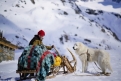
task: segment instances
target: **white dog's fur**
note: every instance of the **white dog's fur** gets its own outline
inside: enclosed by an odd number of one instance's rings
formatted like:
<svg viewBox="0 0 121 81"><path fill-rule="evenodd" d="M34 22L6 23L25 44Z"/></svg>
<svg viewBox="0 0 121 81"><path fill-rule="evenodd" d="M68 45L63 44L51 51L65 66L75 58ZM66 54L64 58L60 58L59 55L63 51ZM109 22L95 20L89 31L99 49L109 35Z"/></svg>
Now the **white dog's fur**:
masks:
<svg viewBox="0 0 121 81"><path fill-rule="evenodd" d="M74 51L75 49L76 54L78 54L80 59L82 63L82 72L86 72L87 71L88 63L89 62L97 62L99 65L102 71L102 73L104 73L105 74L107 69L111 71L112 71L112 69L110 63L110 57L108 53L104 50L90 48L86 46L82 43L80 42L76 42L73 47ZM89 55L89 59L87 62L87 52Z"/></svg>

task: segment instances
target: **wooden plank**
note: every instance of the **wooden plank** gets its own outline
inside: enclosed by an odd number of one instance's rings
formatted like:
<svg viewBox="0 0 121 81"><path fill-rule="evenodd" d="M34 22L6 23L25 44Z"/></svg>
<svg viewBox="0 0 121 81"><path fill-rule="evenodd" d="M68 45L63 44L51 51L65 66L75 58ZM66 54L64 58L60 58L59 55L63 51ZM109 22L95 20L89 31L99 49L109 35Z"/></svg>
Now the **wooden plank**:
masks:
<svg viewBox="0 0 121 81"><path fill-rule="evenodd" d="M63 57L64 64L66 67L70 72L74 72L74 69L67 58L65 57Z"/></svg>
<svg viewBox="0 0 121 81"><path fill-rule="evenodd" d="M13 49L17 49L18 47L17 46L10 43L11 44L7 43L6 43L2 41L0 41L0 45L1 44L8 47Z"/></svg>
<svg viewBox="0 0 121 81"><path fill-rule="evenodd" d="M35 73L37 71L35 70L24 70L20 71L16 70L16 73Z"/></svg>

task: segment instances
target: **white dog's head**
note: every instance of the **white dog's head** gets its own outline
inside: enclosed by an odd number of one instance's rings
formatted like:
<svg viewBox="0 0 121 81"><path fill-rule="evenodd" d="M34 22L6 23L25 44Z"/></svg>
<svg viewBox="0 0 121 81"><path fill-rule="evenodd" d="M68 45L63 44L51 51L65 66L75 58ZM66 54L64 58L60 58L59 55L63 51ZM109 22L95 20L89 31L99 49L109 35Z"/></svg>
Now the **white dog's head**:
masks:
<svg viewBox="0 0 121 81"><path fill-rule="evenodd" d="M74 50L76 50L80 49L81 45L81 43L80 42L76 42L73 47Z"/></svg>
<svg viewBox="0 0 121 81"><path fill-rule="evenodd" d="M76 52L80 52L78 51L82 52L86 52L87 51L87 47L82 43L80 42L76 42L73 47L73 48Z"/></svg>

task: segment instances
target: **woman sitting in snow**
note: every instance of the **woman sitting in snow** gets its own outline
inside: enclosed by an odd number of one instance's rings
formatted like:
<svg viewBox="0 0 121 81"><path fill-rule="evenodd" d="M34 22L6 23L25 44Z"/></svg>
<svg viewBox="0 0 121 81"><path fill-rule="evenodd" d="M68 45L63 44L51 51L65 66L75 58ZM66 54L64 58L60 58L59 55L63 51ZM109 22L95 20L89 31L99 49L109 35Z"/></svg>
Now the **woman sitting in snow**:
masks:
<svg viewBox="0 0 121 81"><path fill-rule="evenodd" d="M39 81L45 81L46 76L48 75L50 70L51 66L60 66L61 62L61 58L54 53L52 53L49 51L47 50L51 50L54 46L55 45L49 46L47 46L43 45L42 41L44 36L45 36L45 32L42 30L40 30L37 35L35 35L32 39L29 44L29 46L25 47L21 55L18 60L18 70L22 71L25 70L36 70L36 80ZM26 79L26 77L27 77L29 73L22 73L21 79ZM34 73L31 73L30 76L35 76Z"/></svg>
<svg viewBox="0 0 121 81"><path fill-rule="evenodd" d="M37 35L34 36L31 40L29 44L30 45L36 46L39 45L43 45L43 43L42 41L44 36L45 36L45 32L42 30L40 30ZM41 67L37 73L37 81L44 81L46 76L47 76L49 71L50 67L45 67L48 65L44 65L44 66L43 68L41 64L40 68ZM46 46L44 45L48 50L51 50L54 46L55 45L50 46ZM21 75L23 76L25 75L28 76L28 73ZM34 76L34 73L31 73L30 76ZM54 61L54 59L50 59L53 61ZM52 53L53 57L54 57L54 56ZM50 58L49 55L48 58ZM46 59L43 60L46 61ZM50 64L52 64L51 62ZM42 68L42 69L41 70L41 68ZM44 69L44 70L43 71L43 69ZM43 75L44 74L46 75Z"/></svg>

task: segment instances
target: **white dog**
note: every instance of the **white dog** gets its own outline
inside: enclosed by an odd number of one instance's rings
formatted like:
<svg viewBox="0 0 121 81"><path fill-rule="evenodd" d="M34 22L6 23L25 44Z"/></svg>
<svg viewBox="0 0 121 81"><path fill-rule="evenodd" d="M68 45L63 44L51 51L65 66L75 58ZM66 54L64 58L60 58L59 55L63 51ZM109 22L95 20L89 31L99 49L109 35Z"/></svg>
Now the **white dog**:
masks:
<svg viewBox="0 0 121 81"><path fill-rule="evenodd" d="M97 49L90 48L86 46L82 43L80 42L76 42L73 47L74 51L75 49L76 54L78 54L80 59L82 63L82 72L86 72L87 71L88 63L89 62L97 62L99 65L101 69L103 74L107 74L106 73L107 68L108 70L112 71L112 69L110 63L110 57L108 53L106 51Z"/></svg>

